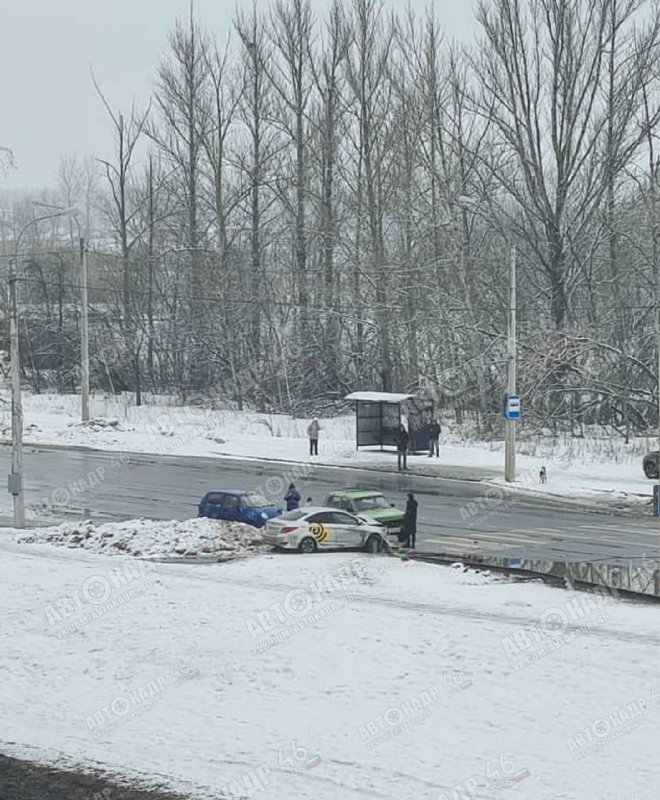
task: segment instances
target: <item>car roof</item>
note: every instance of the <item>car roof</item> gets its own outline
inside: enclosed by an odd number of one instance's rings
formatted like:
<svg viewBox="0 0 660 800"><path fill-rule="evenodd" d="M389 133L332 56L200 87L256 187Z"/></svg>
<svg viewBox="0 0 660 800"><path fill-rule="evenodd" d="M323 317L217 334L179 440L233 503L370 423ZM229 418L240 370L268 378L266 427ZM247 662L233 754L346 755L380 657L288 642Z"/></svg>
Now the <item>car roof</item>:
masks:
<svg viewBox="0 0 660 800"><path fill-rule="evenodd" d="M213 489L205 493L205 495L212 494L225 494L237 496L241 496L246 494L250 491L255 491L253 490L244 490L222 489Z"/></svg>
<svg viewBox="0 0 660 800"><path fill-rule="evenodd" d="M323 506L302 506L298 509L292 509L295 510L299 510L307 514L312 514L322 512L330 512L334 513L342 510L334 508ZM342 512L350 514L352 512Z"/></svg>
<svg viewBox="0 0 660 800"><path fill-rule="evenodd" d="M347 489L336 490L329 492L329 495L352 496L350 497L359 498L377 495L382 496L383 492L376 489L347 488Z"/></svg>
<svg viewBox="0 0 660 800"><path fill-rule="evenodd" d="M367 497L384 497L383 493L378 489L342 489L337 492L328 492L328 496L341 497L353 500L361 500Z"/></svg>

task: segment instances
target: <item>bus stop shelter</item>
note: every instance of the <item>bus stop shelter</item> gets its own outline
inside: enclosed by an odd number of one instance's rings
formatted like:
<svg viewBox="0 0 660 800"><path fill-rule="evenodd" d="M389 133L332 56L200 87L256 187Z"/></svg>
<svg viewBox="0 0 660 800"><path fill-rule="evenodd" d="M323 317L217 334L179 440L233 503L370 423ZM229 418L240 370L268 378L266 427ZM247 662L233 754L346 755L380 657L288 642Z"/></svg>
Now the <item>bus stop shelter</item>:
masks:
<svg viewBox="0 0 660 800"><path fill-rule="evenodd" d="M409 434L409 452L429 450L429 438L428 425L433 417L434 409L433 401L419 395L370 391L359 391L345 396L346 400L355 402L356 416L356 447L380 447L381 452L385 447L395 447L400 424L404 423Z"/></svg>

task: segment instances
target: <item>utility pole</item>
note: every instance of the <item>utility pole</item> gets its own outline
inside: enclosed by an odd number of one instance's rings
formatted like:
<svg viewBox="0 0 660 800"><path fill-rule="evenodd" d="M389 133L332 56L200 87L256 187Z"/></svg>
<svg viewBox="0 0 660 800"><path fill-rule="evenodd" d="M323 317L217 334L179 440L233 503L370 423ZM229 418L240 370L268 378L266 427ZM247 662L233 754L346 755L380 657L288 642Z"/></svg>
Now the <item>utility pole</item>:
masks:
<svg viewBox="0 0 660 800"><path fill-rule="evenodd" d="M655 269L656 274L655 293L655 314L656 336L657 360L657 377L658 383L657 392L658 414L658 434L657 483L654 487L654 491L653 508L655 516L660 517L660 266L656 262ZM655 227L655 207L654 210L654 240L656 236Z"/></svg>
<svg viewBox="0 0 660 800"><path fill-rule="evenodd" d="M508 336L508 375L506 423L505 458L505 482L515 482L516 471L515 462L515 429L516 419L511 417L509 408L508 398L516 395L516 247L512 244L510 252L509 289Z"/></svg>
<svg viewBox="0 0 660 800"><path fill-rule="evenodd" d="M13 497L14 527L20 529L25 527L24 489L23 484L23 416L20 375L17 285L17 255L10 263L9 285L10 299L10 349L11 371L11 411L12 433L12 469L8 482L8 489Z"/></svg>
<svg viewBox="0 0 660 800"><path fill-rule="evenodd" d="M83 423L90 419L89 387L89 350L88 327L88 293L87 270L87 248L85 238L80 235L81 287L81 413Z"/></svg>

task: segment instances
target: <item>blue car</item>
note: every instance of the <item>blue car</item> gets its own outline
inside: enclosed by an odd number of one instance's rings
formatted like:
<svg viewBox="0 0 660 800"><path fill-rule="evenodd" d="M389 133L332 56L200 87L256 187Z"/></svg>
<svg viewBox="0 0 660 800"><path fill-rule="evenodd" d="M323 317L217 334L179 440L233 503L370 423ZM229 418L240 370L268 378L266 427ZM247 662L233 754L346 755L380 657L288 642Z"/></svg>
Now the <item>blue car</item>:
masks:
<svg viewBox="0 0 660 800"><path fill-rule="evenodd" d="M198 508L198 516L224 520L241 522L259 528L264 526L268 520L282 514L282 509L271 504L261 493L254 491L221 490L208 492L202 499Z"/></svg>

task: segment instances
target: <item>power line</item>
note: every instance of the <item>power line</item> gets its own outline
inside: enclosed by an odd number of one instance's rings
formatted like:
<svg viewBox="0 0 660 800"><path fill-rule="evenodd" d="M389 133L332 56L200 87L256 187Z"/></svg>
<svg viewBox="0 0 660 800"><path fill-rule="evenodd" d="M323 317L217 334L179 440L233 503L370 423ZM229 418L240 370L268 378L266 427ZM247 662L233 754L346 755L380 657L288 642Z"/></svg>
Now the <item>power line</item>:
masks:
<svg viewBox="0 0 660 800"><path fill-rule="evenodd" d="M338 309L322 306L301 305L295 302L265 298L248 299L229 297L220 293L199 295L172 290L171 299L203 303L216 302L229 302L234 304L252 306L267 305L293 309L329 313L339 313L350 310L363 312L367 310L378 311L389 310L409 313L412 308L408 305L376 305L371 299L363 304L343 304ZM651 310L655 308L654 303L642 304L591 305L570 306L570 311L609 311L632 310ZM68 281L45 281L35 277L24 276L17 278L17 282L34 284L43 287L77 290L81 287L77 283ZM123 296L123 289L89 284L88 291L103 294L109 294L119 297ZM148 290L132 289L128 292L131 297L163 297L164 293L160 288L150 292ZM470 310L467 306L442 306L443 310L453 313L462 313ZM428 307L418 305L413 309L421 313L428 311ZM528 300L525 306L536 306L536 300ZM444 320L438 320L439 325Z"/></svg>

